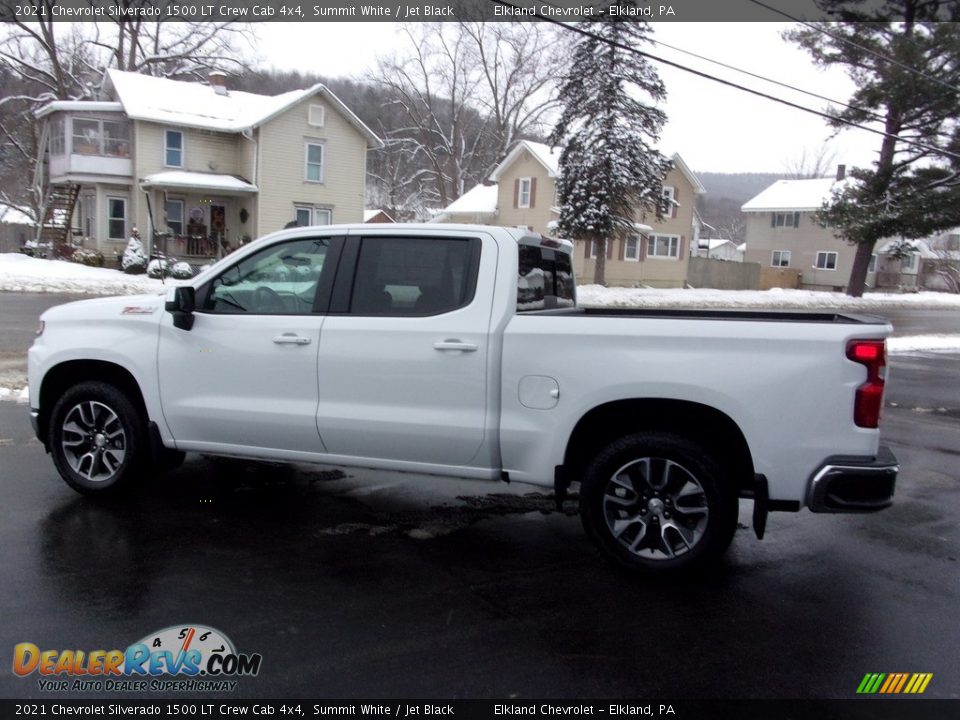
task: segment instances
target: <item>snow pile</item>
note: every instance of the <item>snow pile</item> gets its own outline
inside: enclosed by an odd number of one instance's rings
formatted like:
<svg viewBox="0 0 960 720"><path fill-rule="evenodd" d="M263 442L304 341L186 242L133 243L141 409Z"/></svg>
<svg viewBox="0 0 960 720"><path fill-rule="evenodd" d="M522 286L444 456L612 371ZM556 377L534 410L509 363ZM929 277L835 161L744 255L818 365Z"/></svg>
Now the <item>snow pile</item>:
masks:
<svg viewBox="0 0 960 720"><path fill-rule="evenodd" d="M0 387L0 401L8 400L9 401L15 401L19 403L27 403L29 399L28 387L24 387L19 389L13 389L4 387Z"/></svg>
<svg viewBox="0 0 960 720"><path fill-rule="evenodd" d="M893 337L887 339L887 348L889 353L901 353L925 351L960 352L960 334L931 334L927 335L921 335Z"/></svg>
<svg viewBox="0 0 960 720"><path fill-rule="evenodd" d="M841 293L773 288L765 291L742 290L738 291L705 289L664 289L608 288L597 285L584 285L577 288L578 305L602 307L669 308L738 308L801 309L819 308L852 311L866 311L896 308L929 309L960 308L960 295L935 292L923 292L908 294L882 293L867 293L861 298L853 298Z"/></svg>
<svg viewBox="0 0 960 720"><path fill-rule="evenodd" d="M66 261L39 259L16 253L0 254L0 291L40 292L101 295L162 294L166 287L158 280L150 279L143 275L127 275L117 270L87 266ZM180 283L168 280L168 285Z"/></svg>

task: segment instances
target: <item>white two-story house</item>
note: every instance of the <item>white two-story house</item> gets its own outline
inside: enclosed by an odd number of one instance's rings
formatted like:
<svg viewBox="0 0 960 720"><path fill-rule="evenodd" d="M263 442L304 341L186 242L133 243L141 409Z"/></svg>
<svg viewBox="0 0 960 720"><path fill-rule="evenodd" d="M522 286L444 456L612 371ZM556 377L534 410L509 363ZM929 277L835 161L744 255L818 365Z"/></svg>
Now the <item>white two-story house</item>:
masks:
<svg viewBox="0 0 960 720"><path fill-rule="evenodd" d="M47 188L45 230L57 242L70 237L109 256L121 251L135 226L149 246L185 258L214 257L241 243L294 222L304 225L364 221L366 153L383 145L376 135L324 85L270 96L228 90L224 74L211 74L209 83L177 81L110 69L105 78L101 101L54 101L40 108L35 115L45 126L46 152L38 165L36 184Z"/></svg>

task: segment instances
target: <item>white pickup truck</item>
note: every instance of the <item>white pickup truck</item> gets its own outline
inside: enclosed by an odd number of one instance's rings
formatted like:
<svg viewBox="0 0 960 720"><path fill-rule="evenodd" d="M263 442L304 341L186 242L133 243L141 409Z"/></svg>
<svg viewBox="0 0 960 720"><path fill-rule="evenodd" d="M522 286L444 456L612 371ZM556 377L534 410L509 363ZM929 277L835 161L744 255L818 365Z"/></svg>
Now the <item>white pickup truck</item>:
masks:
<svg viewBox="0 0 960 720"><path fill-rule="evenodd" d="M29 355L31 417L36 431L68 485L87 494L113 493L135 484L148 469L176 465L185 452L378 468L554 487L558 505L577 482L584 529L607 557L639 571L661 574L701 566L724 552L737 526L738 498L754 499L754 530L762 538L768 511L868 512L891 505L898 466L890 451L880 446L878 426L885 378L885 338L892 328L882 319L825 313L578 309L569 243L514 229L449 225L362 225L300 228L278 232L244 247L165 296L106 297L48 309Z"/></svg>

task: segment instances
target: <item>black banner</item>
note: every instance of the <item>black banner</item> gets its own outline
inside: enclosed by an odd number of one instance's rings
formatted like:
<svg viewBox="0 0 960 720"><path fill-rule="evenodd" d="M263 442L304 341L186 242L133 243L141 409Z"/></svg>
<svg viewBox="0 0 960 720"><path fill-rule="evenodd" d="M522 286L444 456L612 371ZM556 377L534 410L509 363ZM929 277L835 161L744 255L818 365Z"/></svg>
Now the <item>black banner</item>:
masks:
<svg viewBox="0 0 960 720"><path fill-rule="evenodd" d="M813 21L830 20L830 16L817 7L815 0L638 0L631 2L584 0L260 0L156 0L151 2L119 3L112 0L0 0L0 21L113 21L124 19L151 21L319 22L344 21L397 22L491 21L517 22L550 20L564 22L588 21L711 22L783 22L794 19ZM883 6L883 0L864 0L861 9L866 10ZM941 9L946 20L948 2Z"/></svg>
<svg viewBox="0 0 960 720"><path fill-rule="evenodd" d="M676 701L657 699L571 701L522 699L502 700L222 700L191 698L178 700L0 700L0 717L154 717L211 718L248 716L283 718L388 718L392 720L432 720L436 718L457 718L461 720L490 720L524 718L553 719L558 718L611 717L620 720L649 717L683 720L717 719L728 720L938 720L959 716L960 700L890 699L832 700L768 700Z"/></svg>

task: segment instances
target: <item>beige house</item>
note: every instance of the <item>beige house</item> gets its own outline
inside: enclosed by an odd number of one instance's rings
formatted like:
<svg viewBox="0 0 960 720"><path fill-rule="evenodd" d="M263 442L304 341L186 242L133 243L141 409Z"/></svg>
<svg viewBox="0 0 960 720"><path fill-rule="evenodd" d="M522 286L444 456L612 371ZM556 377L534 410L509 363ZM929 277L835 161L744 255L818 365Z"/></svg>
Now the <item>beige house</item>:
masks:
<svg viewBox="0 0 960 720"><path fill-rule="evenodd" d="M77 239L109 256L122 251L135 226L146 244L182 258L213 258L241 243L294 222L300 225L363 222L367 150L383 143L323 84L271 97L228 90L224 74L212 73L209 84L171 80L112 70L105 77L102 101L55 101L39 109L47 151L37 167L36 186L47 187L45 233L50 240Z"/></svg>
<svg viewBox="0 0 960 720"><path fill-rule="evenodd" d="M815 214L837 185L844 182L842 166L837 177L794 180L779 180L743 205L741 209L745 216L746 262L758 262L763 267L800 270L800 287L807 289L844 291L848 284L856 248L835 236L831 229L821 226L815 219ZM866 285L873 288L876 283L876 258L871 263Z"/></svg>
<svg viewBox="0 0 960 720"><path fill-rule="evenodd" d="M671 209L661 221L641 216L637 218L637 234L629 239L607 243L606 279L609 285L632 286L679 287L685 283L690 244L696 242L698 228L694 212L695 196L704 192L703 186L678 154L672 156L674 166L664 180L664 200ZM491 174L490 183L476 186L448 206L435 218L434 222L462 222L524 227L546 234L552 234L559 216L556 187L559 165L559 151L541 143L521 140ZM577 274L587 282L593 277L596 248L583 241L575 241L574 265Z"/></svg>

